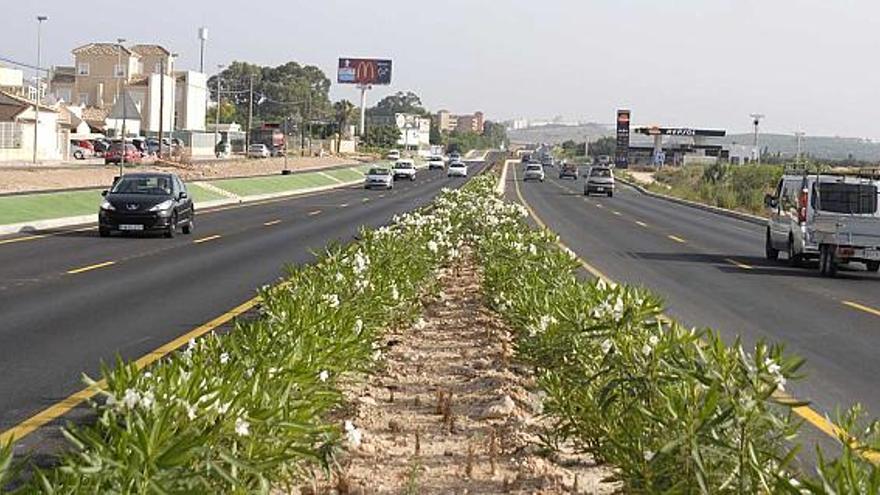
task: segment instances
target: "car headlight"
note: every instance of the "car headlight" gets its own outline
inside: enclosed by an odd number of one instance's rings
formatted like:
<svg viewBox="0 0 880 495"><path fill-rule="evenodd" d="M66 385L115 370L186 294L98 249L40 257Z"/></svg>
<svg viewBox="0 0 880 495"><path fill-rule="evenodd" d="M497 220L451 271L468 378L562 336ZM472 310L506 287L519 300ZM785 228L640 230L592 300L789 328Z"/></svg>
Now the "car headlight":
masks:
<svg viewBox="0 0 880 495"><path fill-rule="evenodd" d="M170 209L173 205L173 201L169 199L151 207L148 211L153 212L162 211Z"/></svg>
<svg viewBox="0 0 880 495"><path fill-rule="evenodd" d="M109 211L113 211L116 209L115 208L107 199L103 200L100 206L100 209L103 210Z"/></svg>

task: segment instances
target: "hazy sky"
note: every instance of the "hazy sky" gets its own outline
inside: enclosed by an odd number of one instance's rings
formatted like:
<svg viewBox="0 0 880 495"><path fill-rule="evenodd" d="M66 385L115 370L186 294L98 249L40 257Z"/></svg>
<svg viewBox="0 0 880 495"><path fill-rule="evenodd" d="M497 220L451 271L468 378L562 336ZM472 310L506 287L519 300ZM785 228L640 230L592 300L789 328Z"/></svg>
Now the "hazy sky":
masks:
<svg viewBox="0 0 880 495"><path fill-rule="evenodd" d="M880 0L387 0L277 0L269 2L162 0L131 2L95 0L80 5L59 0L3 1L0 17L0 56L32 63L36 60L36 14L49 15L43 35L44 63L72 65L71 48L92 41L111 41L121 36L133 42L160 43L181 55L179 67L198 68L197 27L209 27L206 69L235 60L274 65L290 60L320 66L334 82L338 56L374 56L394 59L393 86L370 92L372 104L389 91L414 90L429 108L466 112L481 109L492 119L563 116L567 118L611 123L617 107L632 108L634 123L722 127L735 131L748 131L752 111L767 114L763 130L789 133L801 128L809 134L880 138L880 49ZM357 89L333 84L332 97L358 100Z"/></svg>

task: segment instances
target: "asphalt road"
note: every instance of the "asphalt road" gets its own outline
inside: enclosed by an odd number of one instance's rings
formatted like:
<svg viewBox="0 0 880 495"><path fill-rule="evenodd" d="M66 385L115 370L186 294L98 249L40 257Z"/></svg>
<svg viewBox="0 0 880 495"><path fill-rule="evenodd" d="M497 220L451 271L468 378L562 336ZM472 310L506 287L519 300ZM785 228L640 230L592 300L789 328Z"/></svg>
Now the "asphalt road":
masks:
<svg viewBox="0 0 880 495"><path fill-rule="evenodd" d="M812 408L834 419L837 408L861 402L874 418L880 413L880 360L876 359L880 343L880 278L854 263L834 279L820 278L815 263L804 268L788 267L785 261L769 262L763 258L764 229L749 223L642 195L619 183L614 197L583 196L583 181L558 180L555 169L547 169L546 183L521 183L522 169L517 163L508 171L506 195L516 202L515 176L523 197L548 227L582 258L615 281L645 286L665 299L671 316L690 326L716 328L728 341L740 335L748 346L760 340L783 343L788 351L806 358L805 379L789 385L786 390L799 399L811 401Z"/></svg>
<svg viewBox="0 0 880 495"><path fill-rule="evenodd" d="M466 180L446 177L444 172L422 170L414 182L398 181L392 191L364 190L358 186L316 194L197 212L195 233L170 239L159 237L125 237L99 238L95 229L59 233L31 240L9 242L10 238L0 238L0 433L83 388L82 373L97 377L100 362L112 362L118 354L125 360L134 360L253 297L256 288L279 279L286 265L312 261L312 253L333 241L350 242L362 226L377 226L388 223L392 216L426 204L444 187L459 187ZM483 165L471 164L471 176L481 170Z"/></svg>

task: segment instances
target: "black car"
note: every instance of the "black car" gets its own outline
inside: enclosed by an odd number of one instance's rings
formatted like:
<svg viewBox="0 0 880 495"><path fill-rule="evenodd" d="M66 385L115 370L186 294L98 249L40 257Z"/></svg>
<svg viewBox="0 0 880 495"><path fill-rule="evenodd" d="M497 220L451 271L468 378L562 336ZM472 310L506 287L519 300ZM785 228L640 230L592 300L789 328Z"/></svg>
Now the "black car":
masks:
<svg viewBox="0 0 880 495"><path fill-rule="evenodd" d="M109 236L113 231L126 232L161 232L167 237L173 237L179 226L184 234L190 234L194 226L194 206L185 186L178 176L172 173L135 173L124 175L116 180L111 189L102 193L104 197L99 210L99 233L101 237Z"/></svg>

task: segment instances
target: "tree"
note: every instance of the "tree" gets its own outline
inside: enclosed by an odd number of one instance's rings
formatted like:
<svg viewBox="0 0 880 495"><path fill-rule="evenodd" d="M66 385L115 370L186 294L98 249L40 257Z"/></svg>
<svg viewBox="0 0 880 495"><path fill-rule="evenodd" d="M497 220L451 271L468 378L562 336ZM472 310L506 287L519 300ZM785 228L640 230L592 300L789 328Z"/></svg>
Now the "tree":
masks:
<svg viewBox="0 0 880 495"><path fill-rule="evenodd" d="M484 124L483 135L483 140L485 145L480 147L487 148L499 148L503 143L507 141L506 129L504 125L490 121L486 121Z"/></svg>
<svg viewBox="0 0 880 495"><path fill-rule="evenodd" d="M589 143L589 154L592 158L602 155L614 156L616 149L616 137L603 137L593 142Z"/></svg>
<svg viewBox="0 0 880 495"><path fill-rule="evenodd" d="M377 126L369 126L366 131L365 139L365 143L369 146L377 148L391 148L396 146L401 136L400 130L396 126L384 125L379 125Z"/></svg>
<svg viewBox="0 0 880 495"><path fill-rule="evenodd" d="M273 68L237 61L231 64L218 75L213 76L209 79L208 86L212 99L216 100L217 77L220 77L222 98L235 104L237 116L247 118L250 102L250 84L253 79L254 97L254 121L277 122L290 118L303 122L331 116L331 104L329 98L330 81L319 67L303 66L291 61Z"/></svg>
<svg viewBox="0 0 880 495"><path fill-rule="evenodd" d="M335 121L337 128L337 135L336 150L339 151L341 141L344 133L349 124L354 118L356 107L350 101L343 99L333 104L335 117Z"/></svg>
<svg viewBox="0 0 880 495"><path fill-rule="evenodd" d="M431 145L441 145L445 144L444 134L440 131L438 122L432 119L429 136L429 141Z"/></svg>
<svg viewBox="0 0 880 495"><path fill-rule="evenodd" d="M428 116L431 114L424 108L419 96L412 92L400 92L387 96L381 100L373 107L366 110L369 116L392 116L397 113L401 113L414 114L422 116Z"/></svg>

